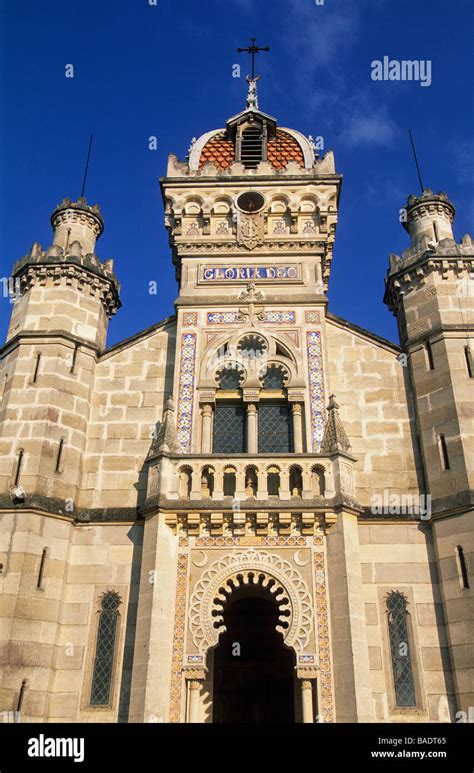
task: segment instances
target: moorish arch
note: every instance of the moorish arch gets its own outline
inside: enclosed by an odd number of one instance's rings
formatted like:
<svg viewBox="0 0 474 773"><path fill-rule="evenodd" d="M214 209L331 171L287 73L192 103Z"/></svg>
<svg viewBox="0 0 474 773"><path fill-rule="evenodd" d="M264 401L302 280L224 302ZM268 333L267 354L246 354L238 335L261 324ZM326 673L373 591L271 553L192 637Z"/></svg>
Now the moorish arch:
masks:
<svg viewBox="0 0 474 773"><path fill-rule="evenodd" d="M304 653L309 643L313 624L312 606L308 587L298 571L286 560L276 554L253 550L249 550L225 556L214 561L197 582L190 601L189 624L191 637L194 645L200 654L205 656L209 649L217 646L220 634L226 630L223 624L223 604L235 588L258 586L270 591L279 608L279 623L276 629L282 634L284 644L295 651L297 655Z"/></svg>

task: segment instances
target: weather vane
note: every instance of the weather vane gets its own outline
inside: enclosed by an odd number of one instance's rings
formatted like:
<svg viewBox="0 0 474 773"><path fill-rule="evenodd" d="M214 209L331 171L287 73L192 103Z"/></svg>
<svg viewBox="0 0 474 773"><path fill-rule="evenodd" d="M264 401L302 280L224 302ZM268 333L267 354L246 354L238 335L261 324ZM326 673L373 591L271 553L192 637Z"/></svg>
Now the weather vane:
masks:
<svg viewBox="0 0 474 773"><path fill-rule="evenodd" d="M256 45L256 38L250 38L252 45L246 48L238 48L237 51L239 54L245 52L251 54L252 58L252 73L251 77L252 81L255 80L255 55L260 52L267 52L271 50L268 46L264 47L260 47Z"/></svg>

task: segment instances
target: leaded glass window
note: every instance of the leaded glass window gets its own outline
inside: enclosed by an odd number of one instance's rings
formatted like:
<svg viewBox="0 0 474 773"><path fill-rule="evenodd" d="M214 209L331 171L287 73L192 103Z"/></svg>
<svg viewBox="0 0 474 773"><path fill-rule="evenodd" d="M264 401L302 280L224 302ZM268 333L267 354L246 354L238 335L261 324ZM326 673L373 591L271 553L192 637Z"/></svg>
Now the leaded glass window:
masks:
<svg viewBox="0 0 474 773"><path fill-rule="evenodd" d="M290 407L286 404L267 404L260 402L258 409L258 447L259 453L287 453L291 452L292 444L291 419Z"/></svg>
<svg viewBox="0 0 474 773"><path fill-rule="evenodd" d="M101 601L101 609L99 617L96 647L90 703L96 706L106 706L110 704L111 700L112 679L119 612L118 611L121 601L119 594L112 591L105 593Z"/></svg>
<svg viewBox="0 0 474 773"><path fill-rule="evenodd" d="M215 408L213 453L243 453L246 449L246 420L245 409L243 406L235 404L221 404L217 403Z"/></svg>
<svg viewBox="0 0 474 773"><path fill-rule="evenodd" d="M280 368L270 366L267 370L262 380L262 385L264 389L281 389L285 386L286 375L284 371Z"/></svg>
<svg viewBox="0 0 474 773"><path fill-rule="evenodd" d="M242 372L237 368L234 367L230 368L224 368L220 371L219 376L218 384L220 389L225 390L237 390L240 386L242 378Z"/></svg>
<svg viewBox="0 0 474 773"><path fill-rule="evenodd" d="M410 652L409 634L407 622L407 601L404 595L398 591L392 591L386 599L392 664L396 701L396 705L402 707L416 707L416 699Z"/></svg>

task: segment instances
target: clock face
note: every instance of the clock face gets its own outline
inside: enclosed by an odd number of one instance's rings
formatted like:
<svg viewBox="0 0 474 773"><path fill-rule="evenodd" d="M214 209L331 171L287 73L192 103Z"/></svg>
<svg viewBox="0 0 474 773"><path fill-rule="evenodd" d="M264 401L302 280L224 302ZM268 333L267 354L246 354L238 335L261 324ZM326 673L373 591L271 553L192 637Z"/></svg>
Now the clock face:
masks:
<svg viewBox="0 0 474 773"><path fill-rule="evenodd" d="M263 208L265 201L263 195L255 191L249 191L239 195L236 202L239 209L244 212L249 213L255 213Z"/></svg>

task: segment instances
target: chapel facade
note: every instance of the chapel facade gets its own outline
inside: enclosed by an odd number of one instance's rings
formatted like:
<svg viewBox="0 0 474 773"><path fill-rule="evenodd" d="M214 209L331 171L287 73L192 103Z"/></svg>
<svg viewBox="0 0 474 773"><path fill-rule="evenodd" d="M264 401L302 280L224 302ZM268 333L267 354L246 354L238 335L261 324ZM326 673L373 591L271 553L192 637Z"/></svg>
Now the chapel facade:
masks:
<svg viewBox="0 0 474 773"><path fill-rule="evenodd" d="M102 263L94 249L105 225L98 206L66 199L52 212L53 244L44 250L37 242L14 267L12 318L0 365L1 710L14 721L61 722L450 722L474 705L474 434L473 297L474 245L468 235L458 244L453 237L454 208L444 193L409 196L402 220L411 242L401 257L391 254L383 299L398 320L400 344L392 343L331 313L327 299L342 180L330 151L320 158L312 140L259 109L255 80L250 79L246 109L193 142L185 162L171 155L161 186L178 291L175 315L114 346L106 347L107 324L120 307L120 286L111 260Z"/></svg>

